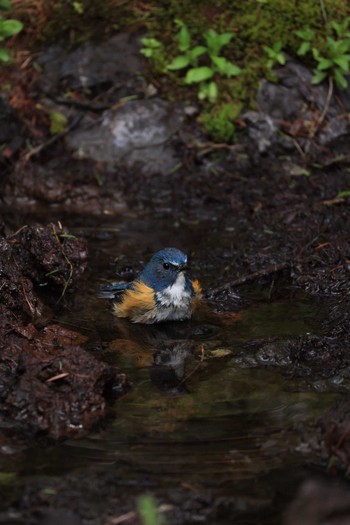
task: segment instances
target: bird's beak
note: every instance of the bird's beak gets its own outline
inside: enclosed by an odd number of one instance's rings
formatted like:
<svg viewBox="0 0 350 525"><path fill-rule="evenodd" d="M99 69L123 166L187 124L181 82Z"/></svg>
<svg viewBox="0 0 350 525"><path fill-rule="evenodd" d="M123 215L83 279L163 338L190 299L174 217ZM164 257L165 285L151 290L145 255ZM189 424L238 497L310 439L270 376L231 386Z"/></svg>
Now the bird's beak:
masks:
<svg viewBox="0 0 350 525"><path fill-rule="evenodd" d="M180 273L180 272L188 270L188 264L186 263L182 264L179 264L177 267L177 272Z"/></svg>

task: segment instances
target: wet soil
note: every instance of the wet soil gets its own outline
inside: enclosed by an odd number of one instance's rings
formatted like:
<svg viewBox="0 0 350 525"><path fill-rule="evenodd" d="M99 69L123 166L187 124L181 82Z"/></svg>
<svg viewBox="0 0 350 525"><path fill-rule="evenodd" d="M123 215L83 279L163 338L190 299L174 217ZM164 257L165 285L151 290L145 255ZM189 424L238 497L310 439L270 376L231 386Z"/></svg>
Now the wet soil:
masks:
<svg viewBox="0 0 350 525"><path fill-rule="evenodd" d="M2 464L0 523L29 523L106 524L137 521L135 499L145 491L155 495L159 504L167 505L166 521L179 524L201 522L249 524L268 524L287 523L322 523L326 517L349 516L347 501L349 487L330 486L333 475L342 480L350 465L348 398L350 386L349 282L350 260L348 199L337 195L350 187L350 176L345 161L328 168L302 163L306 171L294 170L295 158L278 157L278 150L262 154L245 147L195 147L200 131L187 120L178 152L182 165L168 174L145 174L122 167L107 168L98 162L71 158L62 136L31 157L3 158L6 174L1 183L2 220L0 245L1 289L0 447ZM208 307L192 322L149 329L113 321L109 306L94 297L100 284L111 278L132 279L155 251L171 243L190 253L193 274L202 282ZM319 505L327 493L334 506ZM305 483L298 492L298 485L317 476L324 480Z"/></svg>
<svg viewBox="0 0 350 525"><path fill-rule="evenodd" d="M122 390L126 383L124 376L118 375L117 371L98 362L88 353L79 346L86 338L80 334L52 323L53 313L49 305L52 301L42 298L50 293L58 301L77 284L87 265L87 247L86 242L71 235L61 225L52 223L46 226L23 226L16 232L0 239L1 261L1 294L0 307L1 313L0 330L1 334L0 373L1 395L0 422L3 444L9 439L21 440L40 435L56 438L82 434L104 415L106 407L105 394L108 388L112 391Z"/></svg>

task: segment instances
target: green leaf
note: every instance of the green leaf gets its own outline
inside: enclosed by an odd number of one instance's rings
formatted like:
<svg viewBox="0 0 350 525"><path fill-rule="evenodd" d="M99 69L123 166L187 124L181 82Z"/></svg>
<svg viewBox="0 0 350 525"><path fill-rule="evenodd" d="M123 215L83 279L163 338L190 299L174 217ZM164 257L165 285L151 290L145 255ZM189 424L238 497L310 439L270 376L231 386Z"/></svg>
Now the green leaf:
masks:
<svg viewBox="0 0 350 525"><path fill-rule="evenodd" d="M334 72L334 78L337 86L341 89L346 89L348 84L348 83L342 72L338 69L337 68Z"/></svg>
<svg viewBox="0 0 350 525"><path fill-rule="evenodd" d="M12 36L18 33L22 30L23 26L23 24L19 21L14 19L10 19L2 22L0 26L0 32L3 36L7 37Z"/></svg>
<svg viewBox="0 0 350 525"><path fill-rule="evenodd" d="M50 131L52 134L56 134L61 133L65 131L67 127L68 121L66 116L59 112L54 110L50 110L48 113L49 114L50 124Z"/></svg>
<svg viewBox="0 0 350 525"><path fill-rule="evenodd" d="M189 70L186 75L185 79L185 83L187 84L198 83L208 79L212 77L214 73L212 69L206 66L195 68Z"/></svg>
<svg viewBox="0 0 350 525"><path fill-rule="evenodd" d="M228 63L227 59L223 57L218 57L214 56L212 57L211 58L213 63L216 67L219 73L223 75L224 74Z"/></svg>
<svg viewBox="0 0 350 525"><path fill-rule="evenodd" d="M315 33L313 30L306 28L302 30L295 31L295 34L304 40L310 42L313 38Z"/></svg>
<svg viewBox="0 0 350 525"><path fill-rule="evenodd" d="M0 61L5 62L3 63L8 63L10 61L10 57L8 52L5 48L1 48L0 46Z"/></svg>
<svg viewBox="0 0 350 525"><path fill-rule="evenodd" d="M344 190L346 191L342 191L337 194L337 198L339 198L350 197L350 190Z"/></svg>
<svg viewBox="0 0 350 525"><path fill-rule="evenodd" d="M204 37L206 41L208 48L209 54L212 56L216 56L219 54L221 47L219 35L217 34L215 30L211 29L210 29L205 33Z"/></svg>
<svg viewBox="0 0 350 525"><path fill-rule="evenodd" d="M73 7L75 11L79 14L83 14L84 12L84 6L82 2L79 2L75 1L74 3L73 1Z"/></svg>
<svg viewBox="0 0 350 525"><path fill-rule="evenodd" d="M146 47L153 49L156 49L162 47L162 46L161 42L154 38L146 38L146 37L141 39L141 43Z"/></svg>
<svg viewBox="0 0 350 525"><path fill-rule="evenodd" d="M184 23L181 22L181 28L179 32L176 37L179 42L179 50L182 51L186 51L189 49L191 42L191 36L187 27ZM180 26L180 22L179 20L179 24Z"/></svg>
<svg viewBox="0 0 350 525"><path fill-rule="evenodd" d="M152 49L148 48L142 48L140 51L142 55L143 55L148 58L152 57L152 56L154 52Z"/></svg>
<svg viewBox="0 0 350 525"><path fill-rule="evenodd" d="M218 40L221 48L226 45L230 42L234 35L234 33L230 32L226 32L228 33L223 33L219 35L218 36Z"/></svg>
<svg viewBox="0 0 350 525"><path fill-rule="evenodd" d="M321 60L321 56L317 48L312 48L312 54L314 59L318 61Z"/></svg>
<svg viewBox="0 0 350 525"><path fill-rule="evenodd" d="M320 83L327 77L328 73L324 71L320 71L316 70L312 78L311 83L315 85Z"/></svg>
<svg viewBox="0 0 350 525"><path fill-rule="evenodd" d="M297 51L297 53L299 56L303 56L311 49L311 45L310 42L303 42L300 46Z"/></svg>
<svg viewBox="0 0 350 525"><path fill-rule="evenodd" d="M241 73L241 69L223 57L212 57L212 61L215 66L220 74L225 76L229 78L233 76L237 76Z"/></svg>
<svg viewBox="0 0 350 525"><path fill-rule="evenodd" d="M207 49L203 46L197 46L188 52L188 56L191 62L195 61L197 58L207 52Z"/></svg>
<svg viewBox="0 0 350 525"><path fill-rule="evenodd" d="M323 58L319 61L319 64L317 65L317 69L321 71L323 71L332 67L333 65L333 61L329 59Z"/></svg>
<svg viewBox="0 0 350 525"><path fill-rule="evenodd" d="M8 12L12 10L12 5L11 0L0 0L0 11L6 11Z"/></svg>
<svg viewBox="0 0 350 525"><path fill-rule="evenodd" d="M140 520L139 521L144 525L161 525L161 520L158 509L157 504L153 496L145 494L138 497L137 502L137 508Z"/></svg>
<svg viewBox="0 0 350 525"><path fill-rule="evenodd" d="M350 55L344 55L342 56L334 59L334 61L346 74L349 73L349 65Z"/></svg>
<svg viewBox="0 0 350 525"><path fill-rule="evenodd" d="M285 57L284 53L278 53L276 56L276 60L279 64L284 65L285 65L286 61L286 57Z"/></svg>
<svg viewBox="0 0 350 525"><path fill-rule="evenodd" d="M274 43L272 48L275 53L279 53L281 50L283 45L282 42L278 42Z"/></svg>
<svg viewBox="0 0 350 525"><path fill-rule="evenodd" d="M203 83L202 85L201 83L198 93L198 98L199 100L203 100L208 97L208 85Z"/></svg>
<svg viewBox="0 0 350 525"><path fill-rule="evenodd" d="M209 83L207 87L207 94L209 101L213 103L217 100L218 96L218 88L217 84L213 81Z"/></svg>
<svg viewBox="0 0 350 525"><path fill-rule="evenodd" d="M174 58L172 62L167 66L167 69L172 70L177 70L182 69L186 67L190 64L190 60L188 56L184 55L182 55Z"/></svg>

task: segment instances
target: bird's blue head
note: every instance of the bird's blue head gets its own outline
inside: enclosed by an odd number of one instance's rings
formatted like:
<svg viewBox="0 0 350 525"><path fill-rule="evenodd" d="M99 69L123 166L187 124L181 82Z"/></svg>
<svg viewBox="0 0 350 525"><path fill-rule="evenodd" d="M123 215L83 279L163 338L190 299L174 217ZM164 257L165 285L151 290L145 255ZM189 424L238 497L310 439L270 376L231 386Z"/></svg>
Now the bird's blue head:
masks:
<svg viewBox="0 0 350 525"><path fill-rule="evenodd" d="M175 248L165 248L155 254L140 275L138 279L145 283L156 291L161 291L172 285L177 281L178 277L181 272L185 273L188 267L187 255ZM186 287L191 287L191 283L186 275Z"/></svg>

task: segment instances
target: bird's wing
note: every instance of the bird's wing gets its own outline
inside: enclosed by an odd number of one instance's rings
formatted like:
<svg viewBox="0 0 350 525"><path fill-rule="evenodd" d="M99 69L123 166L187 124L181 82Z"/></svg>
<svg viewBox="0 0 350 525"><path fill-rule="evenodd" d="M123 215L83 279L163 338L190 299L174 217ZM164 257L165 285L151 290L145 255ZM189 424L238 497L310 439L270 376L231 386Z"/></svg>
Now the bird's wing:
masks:
<svg viewBox="0 0 350 525"><path fill-rule="evenodd" d="M97 294L98 299L99 298L110 299L114 299L119 295L123 293L126 289L130 288L130 287L132 283L121 283L115 282L117 283L113 283L106 285L102 286Z"/></svg>

